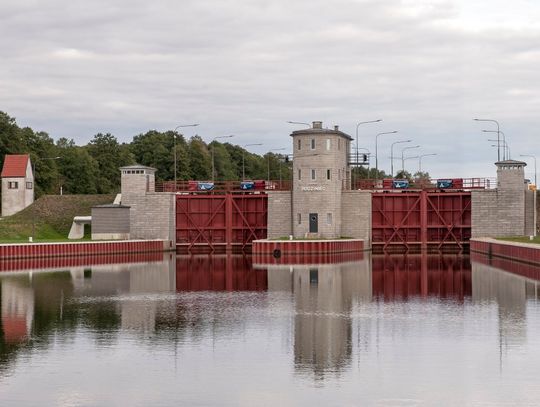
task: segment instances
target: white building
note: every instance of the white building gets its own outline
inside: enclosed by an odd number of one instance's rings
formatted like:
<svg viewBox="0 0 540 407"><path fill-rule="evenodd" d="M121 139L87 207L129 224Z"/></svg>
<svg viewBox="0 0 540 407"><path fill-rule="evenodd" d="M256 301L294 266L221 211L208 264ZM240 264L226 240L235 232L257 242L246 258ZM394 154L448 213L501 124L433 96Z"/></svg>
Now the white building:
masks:
<svg viewBox="0 0 540 407"><path fill-rule="evenodd" d="M5 155L1 177L2 187L2 193L1 212L2 216L10 216L22 210L34 202L34 178L30 156L26 154L19 155Z"/></svg>

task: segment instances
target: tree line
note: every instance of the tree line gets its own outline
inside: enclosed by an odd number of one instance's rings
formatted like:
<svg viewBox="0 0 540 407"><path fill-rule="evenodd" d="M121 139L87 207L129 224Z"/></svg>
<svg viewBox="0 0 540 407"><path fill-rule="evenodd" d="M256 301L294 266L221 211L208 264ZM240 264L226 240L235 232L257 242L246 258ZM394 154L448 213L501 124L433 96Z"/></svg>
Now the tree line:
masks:
<svg viewBox="0 0 540 407"><path fill-rule="evenodd" d="M246 179L290 179L291 173L291 166L285 154L267 153L261 156L247 151L239 146L228 143L221 143L215 140L208 144L198 135L187 139L177 132L171 131L160 132L153 130L134 136L130 143L121 143L110 133L97 133L87 145L78 146L73 139L61 138L56 141L45 132L18 126L15 119L0 110L0 167L6 154L24 154L29 153L35 166L36 195L49 194L58 194L61 190L66 194L104 194L120 192L120 167L137 163L156 168L156 181L174 180L175 157L176 150L176 180L208 180L212 178L212 152L214 156L214 180L241 180L244 171Z"/></svg>
<svg viewBox="0 0 540 407"><path fill-rule="evenodd" d="M289 180L291 176L292 162L289 162L287 155L269 152L263 155L251 153L240 146L215 140L207 144L198 134L188 139L174 131L161 132L152 130L134 136L130 143L120 143L115 136L109 133L97 133L87 145L78 146L73 139L61 138L56 141L45 132L18 126L15 119L0 110L0 167L6 154L22 154L29 153L35 166L36 197L45 194L58 194L61 190L66 194L106 194L120 192L120 167L137 163L156 168L156 182L174 180L175 156L176 150L176 180L212 180L212 153L214 157L214 179L218 181L225 180L260 179ZM381 179L387 177L384 171L360 167L352 169L352 179ZM407 172L399 172L395 178L429 178L429 173L419 173L412 175Z"/></svg>

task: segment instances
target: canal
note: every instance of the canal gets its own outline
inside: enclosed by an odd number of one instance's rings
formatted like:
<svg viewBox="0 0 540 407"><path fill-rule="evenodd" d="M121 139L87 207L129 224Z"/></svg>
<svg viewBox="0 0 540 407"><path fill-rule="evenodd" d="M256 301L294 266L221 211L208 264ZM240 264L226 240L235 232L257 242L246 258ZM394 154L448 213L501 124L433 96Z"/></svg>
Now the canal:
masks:
<svg viewBox="0 0 540 407"><path fill-rule="evenodd" d="M253 265L249 256L161 256L150 259L110 258L111 264L85 265L45 264L31 270L18 270L16 265L1 273L0 400L2 406L134 406L375 405L385 406L450 405L538 405L540 386L536 376L540 360L540 296L535 267L511 264L494 264L490 259L459 254L443 255L365 255L363 259L334 264L304 265Z"/></svg>

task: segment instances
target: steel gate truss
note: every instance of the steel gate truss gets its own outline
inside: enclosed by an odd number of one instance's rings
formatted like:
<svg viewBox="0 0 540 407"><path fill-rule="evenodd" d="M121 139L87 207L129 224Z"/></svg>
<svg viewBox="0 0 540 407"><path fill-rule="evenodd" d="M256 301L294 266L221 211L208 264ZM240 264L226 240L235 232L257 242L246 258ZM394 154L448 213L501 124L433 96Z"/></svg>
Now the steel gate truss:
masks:
<svg viewBox="0 0 540 407"><path fill-rule="evenodd" d="M415 247L425 248L430 247L440 249L447 244L462 249L471 237L471 193L464 191L447 192L435 191L408 191L406 192L394 192L372 193L372 243L386 249L391 246L399 246L408 249Z"/></svg>
<svg viewBox="0 0 540 407"><path fill-rule="evenodd" d="M253 240L266 238L267 232L267 210L268 206L266 194L223 193L225 194L180 194L176 196L176 236L177 248L189 252L199 249L213 252L220 249L230 250L234 248L243 250L250 245Z"/></svg>

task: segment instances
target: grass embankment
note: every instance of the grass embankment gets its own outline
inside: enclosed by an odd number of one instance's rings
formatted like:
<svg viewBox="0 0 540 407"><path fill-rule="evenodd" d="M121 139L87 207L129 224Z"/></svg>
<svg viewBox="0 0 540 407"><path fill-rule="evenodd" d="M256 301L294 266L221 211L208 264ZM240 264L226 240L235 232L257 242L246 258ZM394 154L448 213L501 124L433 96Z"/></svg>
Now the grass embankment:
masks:
<svg viewBox="0 0 540 407"><path fill-rule="evenodd" d="M105 204L113 202L115 195L47 195L40 198L30 206L26 208L22 211L12 216L3 218L0 222L0 243L13 243L28 242L28 237L32 236L33 222L35 218L35 242L56 241L66 241L73 221L74 216L90 216L92 206Z"/></svg>
<svg viewBox="0 0 540 407"><path fill-rule="evenodd" d="M512 237L505 237L495 238L498 240L514 242L527 243L540 244L540 236L537 236L532 239L534 240L530 240L529 236L514 236Z"/></svg>

